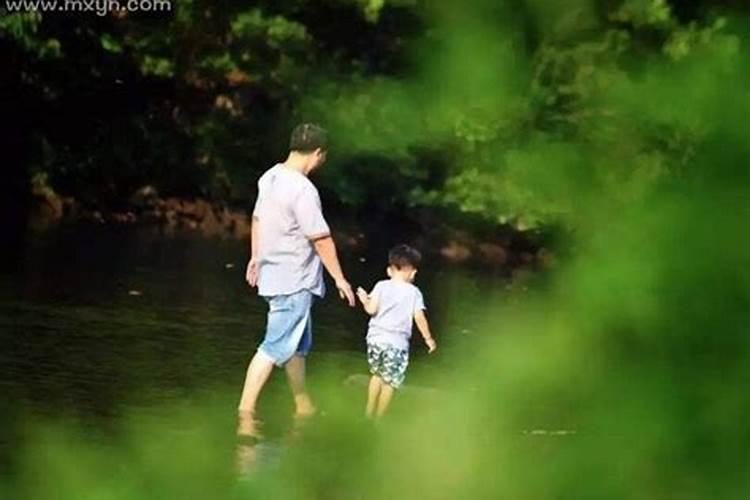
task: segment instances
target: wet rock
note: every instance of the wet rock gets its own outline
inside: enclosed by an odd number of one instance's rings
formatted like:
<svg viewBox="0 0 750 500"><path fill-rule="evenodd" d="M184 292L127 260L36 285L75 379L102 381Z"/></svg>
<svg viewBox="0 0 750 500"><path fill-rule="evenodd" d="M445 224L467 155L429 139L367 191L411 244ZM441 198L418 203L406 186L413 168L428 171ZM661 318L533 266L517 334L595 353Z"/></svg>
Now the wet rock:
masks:
<svg viewBox="0 0 750 500"><path fill-rule="evenodd" d="M159 224L167 222L166 214L159 208L155 208L154 210L147 211L142 214L140 218L141 221L146 223L153 224Z"/></svg>
<svg viewBox="0 0 750 500"><path fill-rule="evenodd" d="M35 203L34 210L34 217L39 222L52 222L60 220L64 214L64 205L63 200L47 183L47 175L35 175L32 181L32 196Z"/></svg>
<svg viewBox="0 0 750 500"><path fill-rule="evenodd" d="M87 211L82 213L80 217L81 220L98 224L102 224L106 222L106 221L102 213L98 210L94 210L92 211Z"/></svg>
<svg viewBox="0 0 750 500"><path fill-rule="evenodd" d="M449 261L456 262L464 262L471 258L472 253L469 247L456 241L451 241L440 249L440 254Z"/></svg>
<svg viewBox="0 0 750 500"><path fill-rule="evenodd" d="M67 219L75 219L80 216L81 210L80 206L74 198L70 197L63 197L62 200L63 217Z"/></svg>
<svg viewBox="0 0 750 500"><path fill-rule="evenodd" d="M505 248L498 244L490 243L480 243L477 247L479 255L480 255L483 262L491 264L501 266L506 264L508 260L508 254Z"/></svg>
<svg viewBox="0 0 750 500"><path fill-rule="evenodd" d="M222 236L224 233L224 227L223 225L213 210L210 209L204 213L199 226L201 233L209 237Z"/></svg>
<svg viewBox="0 0 750 500"><path fill-rule="evenodd" d="M248 238L251 230L250 218L244 214L235 212L228 212L225 218L227 222L225 227L229 235L238 239L243 239Z"/></svg>
<svg viewBox="0 0 750 500"><path fill-rule="evenodd" d="M202 221L206 219L209 215L213 215L213 208L207 201L202 199L198 199L192 203L192 212L198 221Z"/></svg>
<svg viewBox="0 0 750 500"><path fill-rule="evenodd" d="M172 209L167 205L164 212L164 219L166 227L173 229L177 227L178 223L178 219L177 212L173 209Z"/></svg>
<svg viewBox="0 0 750 500"><path fill-rule="evenodd" d="M135 214L130 211L126 212L117 212L109 214L107 219L109 223L110 222L118 224L132 224L136 222L137 218Z"/></svg>
<svg viewBox="0 0 750 500"><path fill-rule="evenodd" d="M177 198L168 198L163 200L163 204L159 206L167 213L171 212L176 214L182 211L182 201Z"/></svg>
<svg viewBox="0 0 750 500"><path fill-rule="evenodd" d="M152 185L147 185L137 189L130 198L129 202L134 208L143 209L151 209L157 206L159 199L158 191Z"/></svg>

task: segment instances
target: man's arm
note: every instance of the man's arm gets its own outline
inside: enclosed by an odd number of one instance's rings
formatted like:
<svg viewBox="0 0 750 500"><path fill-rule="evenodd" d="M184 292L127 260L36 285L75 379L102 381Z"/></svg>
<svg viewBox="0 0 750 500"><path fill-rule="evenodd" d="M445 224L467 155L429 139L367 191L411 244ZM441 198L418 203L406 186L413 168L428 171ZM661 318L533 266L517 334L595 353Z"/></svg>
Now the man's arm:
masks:
<svg viewBox="0 0 750 500"><path fill-rule="evenodd" d="M341 298L346 300L352 308L355 304L355 299L351 286L345 278L338 259L336 247L333 238L329 235L324 235L316 238L312 238L313 245L325 268L335 282Z"/></svg>
<svg viewBox="0 0 750 500"><path fill-rule="evenodd" d="M419 310L414 314L414 319L417 327L425 342L428 348L428 352L432 353L437 347L436 343L430 332L429 324L423 310Z"/></svg>
<svg viewBox="0 0 750 500"><path fill-rule="evenodd" d="M310 241L324 266L335 282L341 298L346 300L352 308L355 304L355 298L351 286L345 278L339 262L335 245L330 233L329 227L323 216L319 196L316 189L310 184L311 188L303 190L292 205L296 220L300 227L301 231Z"/></svg>
<svg viewBox="0 0 750 500"><path fill-rule="evenodd" d="M253 216L251 221L250 244L250 258L246 270L246 281L251 287L255 287L257 284L258 271L256 258L259 244L258 217Z"/></svg>

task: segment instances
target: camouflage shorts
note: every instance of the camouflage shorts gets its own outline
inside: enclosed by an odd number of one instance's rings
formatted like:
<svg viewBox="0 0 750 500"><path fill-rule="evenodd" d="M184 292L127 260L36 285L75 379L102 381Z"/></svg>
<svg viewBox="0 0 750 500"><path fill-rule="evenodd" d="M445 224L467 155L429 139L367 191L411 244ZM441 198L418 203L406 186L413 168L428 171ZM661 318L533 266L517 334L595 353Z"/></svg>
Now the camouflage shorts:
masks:
<svg viewBox="0 0 750 500"><path fill-rule="evenodd" d="M373 375L377 375L386 383L394 388L398 388L404 382L409 356L409 351L389 346L368 343L367 348L367 354L370 371Z"/></svg>

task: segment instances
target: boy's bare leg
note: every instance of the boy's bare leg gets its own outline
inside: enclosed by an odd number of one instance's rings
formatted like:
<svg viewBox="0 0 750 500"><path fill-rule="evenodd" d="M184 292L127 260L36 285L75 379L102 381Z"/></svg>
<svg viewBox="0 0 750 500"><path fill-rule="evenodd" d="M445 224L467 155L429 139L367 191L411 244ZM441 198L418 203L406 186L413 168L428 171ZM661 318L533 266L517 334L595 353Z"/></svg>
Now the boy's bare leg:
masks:
<svg viewBox="0 0 750 500"><path fill-rule="evenodd" d="M295 416L303 417L310 416L316 413L316 409L309 395L306 391L305 384L305 356L295 355L287 362L285 367L289 384L293 394L295 403Z"/></svg>
<svg viewBox="0 0 750 500"><path fill-rule="evenodd" d="M257 351L249 364L238 409L239 413L252 414L255 412L256 403L260 392L268 379L273 369L274 363L271 359L260 351Z"/></svg>
<svg viewBox="0 0 750 500"><path fill-rule="evenodd" d="M377 412L377 416L380 417L385 413L391 401L394 391L393 387L388 384L383 383L381 389L380 394L378 399Z"/></svg>
<svg viewBox="0 0 750 500"><path fill-rule="evenodd" d="M378 399L379 397L382 386L382 381L377 375L373 375L370 380L368 388L368 397L366 409L366 416L370 418L374 416Z"/></svg>

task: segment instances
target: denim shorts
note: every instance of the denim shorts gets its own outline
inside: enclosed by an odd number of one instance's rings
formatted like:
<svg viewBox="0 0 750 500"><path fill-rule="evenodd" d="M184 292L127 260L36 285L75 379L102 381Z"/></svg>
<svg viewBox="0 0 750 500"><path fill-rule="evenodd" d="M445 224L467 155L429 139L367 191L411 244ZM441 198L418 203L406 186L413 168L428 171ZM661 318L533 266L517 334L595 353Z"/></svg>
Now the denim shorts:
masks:
<svg viewBox="0 0 750 500"><path fill-rule="evenodd" d="M314 295L308 290L303 290L289 295L279 295L265 298L269 305L266 330L264 339L258 349L278 366L282 366L296 354L306 357L312 346L311 308Z"/></svg>
<svg viewBox="0 0 750 500"><path fill-rule="evenodd" d="M373 343L368 343L367 348L367 356L371 374L378 376L387 384L391 386L395 389L399 388L404 381L409 359L409 351L392 346Z"/></svg>

